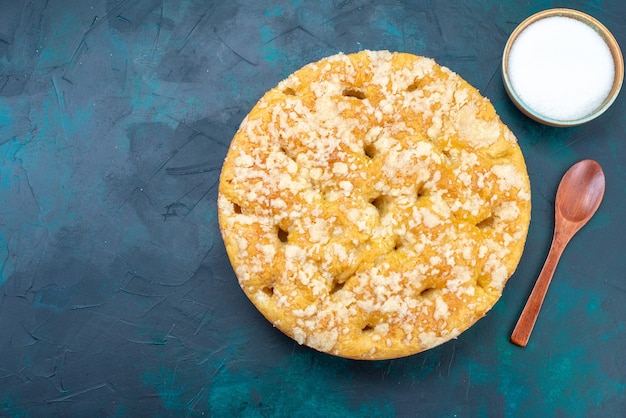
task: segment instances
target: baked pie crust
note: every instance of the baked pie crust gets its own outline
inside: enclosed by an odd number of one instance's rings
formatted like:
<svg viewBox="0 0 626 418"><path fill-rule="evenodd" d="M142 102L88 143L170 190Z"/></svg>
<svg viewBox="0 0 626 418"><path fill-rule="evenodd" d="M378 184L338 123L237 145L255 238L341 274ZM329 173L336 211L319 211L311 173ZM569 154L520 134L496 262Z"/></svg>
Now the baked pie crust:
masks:
<svg viewBox="0 0 626 418"><path fill-rule="evenodd" d="M232 266L245 294L271 323L299 343L330 354L357 359L388 359L414 354L455 338L487 313L497 301L521 258L530 220L530 185L523 156L512 132L501 122L490 102L458 75L430 59L405 53L366 51L348 55L338 54L304 66L264 95L243 121L230 146L220 179L218 203L220 228Z"/></svg>

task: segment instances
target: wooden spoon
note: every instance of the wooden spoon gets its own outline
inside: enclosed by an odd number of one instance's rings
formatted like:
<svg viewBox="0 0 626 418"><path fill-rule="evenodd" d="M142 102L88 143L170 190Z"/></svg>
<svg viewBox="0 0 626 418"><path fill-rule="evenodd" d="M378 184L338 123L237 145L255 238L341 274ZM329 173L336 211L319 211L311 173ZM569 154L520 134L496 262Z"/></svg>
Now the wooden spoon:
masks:
<svg viewBox="0 0 626 418"><path fill-rule="evenodd" d="M565 173L557 190L555 206L555 227L551 247L544 265L523 311L511 336L511 342L520 346L525 347L528 341L559 259L564 249L574 234L591 218L598 208L603 198L605 187L605 178L602 169L598 163L592 160L582 160L574 165Z"/></svg>

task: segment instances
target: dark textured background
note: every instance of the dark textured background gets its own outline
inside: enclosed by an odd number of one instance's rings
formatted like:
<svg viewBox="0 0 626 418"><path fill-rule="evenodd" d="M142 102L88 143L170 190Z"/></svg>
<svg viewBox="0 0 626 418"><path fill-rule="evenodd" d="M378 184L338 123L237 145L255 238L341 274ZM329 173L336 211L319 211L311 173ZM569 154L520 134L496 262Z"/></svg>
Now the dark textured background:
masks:
<svg viewBox="0 0 626 418"><path fill-rule="evenodd" d="M604 116L582 127L563 129L542 126L524 117L506 97L500 73L501 54L508 35L526 16L545 8L565 6L582 10L601 20L626 46L626 4L620 0L584 2L516 1L343 1L59 0L0 0L0 375L0 415L135 416L461 416L616 416L626 412L626 283L624 279L626 126L624 93ZM429 56L461 75L488 97L517 137L527 160L533 191L533 216L525 253L500 302L485 318L457 339L425 353L393 361L357 362L328 356L297 345L273 328L250 304L236 283L219 234L216 211L217 182L223 158L237 126L262 93L306 63L340 51L351 52L363 49L391 49ZM552 231L554 196L559 179L571 164L586 157L600 161L608 178L605 199L594 219L573 239L560 264L528 348L520 349L507 340L546 256Z"/></svg>

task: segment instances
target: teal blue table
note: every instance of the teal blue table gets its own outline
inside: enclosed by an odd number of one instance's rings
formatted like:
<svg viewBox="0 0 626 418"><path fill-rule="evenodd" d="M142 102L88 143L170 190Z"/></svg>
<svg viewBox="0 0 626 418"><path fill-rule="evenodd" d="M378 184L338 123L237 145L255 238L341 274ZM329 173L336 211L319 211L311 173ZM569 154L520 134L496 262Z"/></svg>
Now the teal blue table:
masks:
<svg viewBox="0 0 626 418"><path fill-rule="evenodd" d="M0 0L0 416L43 416L313 416L334 417L367 416L587 416L610 417L626 415L626 181L626 106L624 92L602 117L583 126L565 129L539 125L518 112L506 95L500 73L502 51L509 34L526 16L557 5L582 10L601 20L626 47L626 4L620 0L548 2L373 1L341 0L259 2L255 1L149 0ZM222 161L239 123L264 92L304 64L338 52L353 52L364 49L390 49L432 57L461 75L488 97L517 138L526 158L532 186L532 220L523 259L493 311L457 339L418 355L390 361L358 362L325 355L298 345L277 331L253 308L238 286L219 233L216 208L217 185ZM575 236L562 258L528 347L513 346L508 339L546 256L553 228L553 204L558 181L570 165L585 157L597 160L606 171L607 191L597 215Z"/></svg>

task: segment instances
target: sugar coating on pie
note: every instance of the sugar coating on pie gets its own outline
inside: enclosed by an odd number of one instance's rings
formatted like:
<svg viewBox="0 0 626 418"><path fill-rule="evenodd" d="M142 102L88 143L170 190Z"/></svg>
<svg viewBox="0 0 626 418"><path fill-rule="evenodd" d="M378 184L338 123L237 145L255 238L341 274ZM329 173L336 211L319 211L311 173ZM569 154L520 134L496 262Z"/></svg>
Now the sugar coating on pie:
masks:
<svg viewBox="0 0 626 418"><path fill-rule="evenodd" d="M357 359L390 359L424 351L456 337L488 312L499 299L522 254L530 219L530 186L523 155L512 132L501 122L490 102L462 78L429 58L385 51L364 51L353 54L338 54L304 66L266 93L248 114L233 139L220 176L218 207L220 227L231 264L245 294L271 323L299 343L330 354Z"/></svg>

